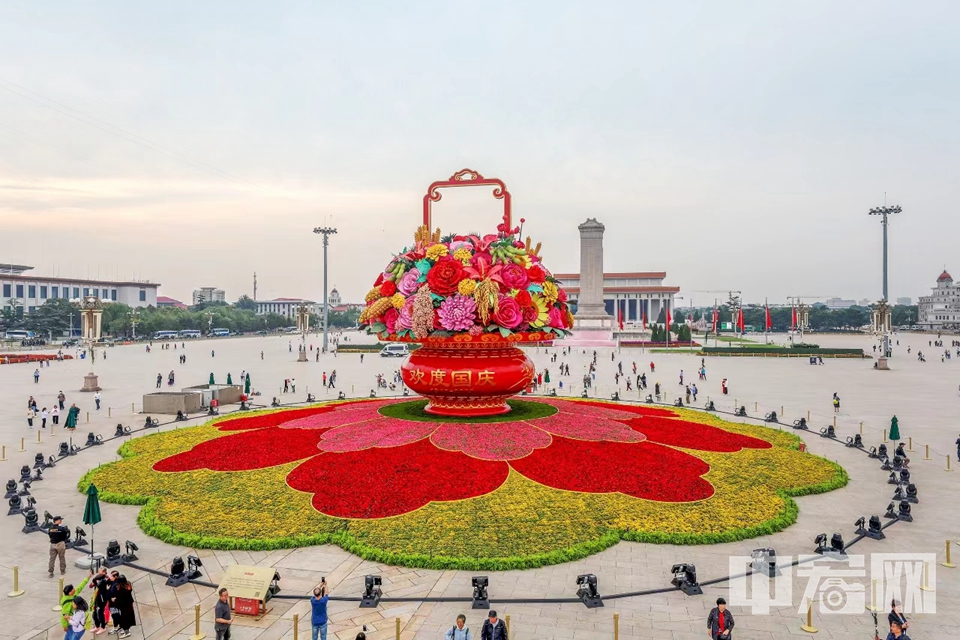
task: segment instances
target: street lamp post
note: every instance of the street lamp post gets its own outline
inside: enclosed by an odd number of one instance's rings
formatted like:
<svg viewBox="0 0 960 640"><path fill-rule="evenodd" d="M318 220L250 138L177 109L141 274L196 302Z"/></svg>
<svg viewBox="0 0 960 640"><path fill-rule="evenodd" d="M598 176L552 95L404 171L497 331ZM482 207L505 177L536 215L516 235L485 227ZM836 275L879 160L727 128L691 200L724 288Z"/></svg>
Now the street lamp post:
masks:
<svg viewBox="0 0 960 640"><path fill-rule="evenodd" d="M870 208L869 215L880 215L883 231L883 253L882 276L882 298L880 307L883 307L884 312L888 312L888 250L888 216L894 214L902 213L902 209L899 205L889 206L885 205L881 207ZM885 365L886 359L890 354L890 345L889 332L884 331L883 336L883 365Z"/></svg>
<svg viewBox="0 0 960 640"><path fill-rule="evenodd" d="M138 313L138 309L135 308L130 311L130 319L132 334L132 339L136 340L136 325L138 321L137 318Z"/></svg>
<svg viewBox="0 0 960 640"><path fill-rule="evenodd" d="M323 332L322 349L325 354L328 349L328 295L327 278L328 272L327 263L327 252L329 240L329 236L337 233L337 229L329 227L318 227L313 229L314 233L323 235L323 261L324 265L323 274Z"/></svg>

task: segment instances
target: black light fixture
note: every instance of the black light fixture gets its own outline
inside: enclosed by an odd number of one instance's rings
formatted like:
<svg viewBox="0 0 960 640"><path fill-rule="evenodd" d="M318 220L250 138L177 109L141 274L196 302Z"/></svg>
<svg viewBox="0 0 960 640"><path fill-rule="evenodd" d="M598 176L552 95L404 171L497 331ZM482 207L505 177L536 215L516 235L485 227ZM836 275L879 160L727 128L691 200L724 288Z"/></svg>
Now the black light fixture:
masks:
<svg viewBox="0 0 960 640"><path fill-rule="evenodd" d="M136 553L139 549L137 545L133 542L128 539L125 543L125 553L122 557L123 561L127 563L134 562L138 560Z"/></svg>
<svg viewBox="0 0 960 640"><path fill-rule="evenodd" d="M18 484L16 479L9 479L6 484L6 493L4 497L6 500L17 494L17 488Z"/></svg>
<svg viewBox="0 0 960 640"><path fill-rule="evenodd" d="M369 397L371 398L375 398L377 397L375 389L371 389L370 392Z"/></svg>
<svg viewBox="0 0 960 640"><path fill-rule="evenodd" d="M37 453L35 456L34 468L45 468L44 455L41 453Z"/></svg>
<svg viewBox="0 0 960 640"><path fill-rule="evenodd" d="M22 465L20 472L21 481L24 480L30 481L31 477L31 468L27 465Z"/></svg>
<svg viewBox="0 0 960 640"><path fill-rule="evenodd" d="M587 398L588 396L587 390L585 388L582 392L580 397L583 398Z"/></svg>
<svg viewBox="0 0 960 640"><path fill-rule="evenodd" d="M896 471L891 471L888 477L888 484L899 484L899 479L898 475Z"/></svg>
<svg viewBox="0 0 960 640"><path fill-rule="evenodd" d="M59 444L58 454L61 458L66 457L70 455L70 451L68 442L64 441Z"/></svg>
<svg viewBox="0 0 960 640"><path fill-rule="evenodd" d="M895 454L892 462L892 466L894 470L898 471L904 468L904 457L899 455Z"/></svg>
<svg viewBox="0 0 960 640"><path fill-rule="evenodd" d="M273 578L268 588L268 592L267 597L270 598L281 592L281 588L279 584L281 577L278 571L275 571Z"/></svg>
<svg viewBox="0 0 960 640"><path fill-rule="evenodd" d="M876 539L884 539L885 537L882 531L882 527L880 517L877 515L872 515L868 522L867 536Z"/></svg>
<svg viewBox="0 0 960 640"><path fill-rule="evenodd" d="M555 397L557 396L557 392L555 388L551 388L548 394L551 397ZM404 395L407 395L406 390L405 388L404 393Z"/></svg>
<svg viewBox="0 0 960 640"><path fill-rule="evenodd" d="M89 447L103 444L103 440L100 435L96 435L92 433L88 433L87 440L85 446Z"/></svg>
<svg viewBox="0 0 960 640"><path fill-rule="evenodd" d="M9 498L8 503L9 509L7 515L17 515L21 513L21 507L22 501L20 496L15 493Z"/></svg>
<svg viewBox="0 0 960 640"><path fill-rule="evenodd" d="M652 395L650 394L648 394L645 399L645 402L649 404L654 404L654 399Z"/></svg>
<svg viewBox="0 0 960 640"><path fill-rule="evenodd" d="M32 480L34 482L43 480L42 473L42 469L38 467L35 470L34 476Z"/></svg>
<svg viewBox="0 0 960 640"><path fill-rule="evenodd" d="M899 479L901 484L910 484L911 474L909 470L904 468L899 471Z"/></svg>
<svg viewBox="0 0 960 640"><path fill-rule="evenodd" d="M106 559L105 563L107 568L112 568L123 564L123 559L121 553L121 546L117 540L110 540L106 548Z"/></svg>
<svg viewBox="0 0 960 640"><path fill-rule="evenodd" d="M819 554L823 554L828 550L827 543L827 537L825 533L822 533L817 535L815 539L815 543L817 546L815 552Z"/></svg>
<svg viewBox="0 0 960 640"><path fill-rule="evenodd" d="M906 486L905 493L905 500L909 502L914 504L919 503L918 497L917 486L913 483L911 483Z"/></svg>
<svg viewBox="0 0 960 640"><path fill-rule="evenodd" d="M27 534L41 531L38 521L38 515L35 509L29 508L22 511L25 521L22 531L23 533Z"/></svg>
<svg viewBox="0 0 960 640"><path fill-rule="evenodd" d="M315 398L313 394L308 393L307 396L306 402L310 403L315 402Z"/></svg>
<svg viewBox="0 0 960 640"><path fill-rule="evenodd" d="M832 424L825 427L821 428L820 433L821 437L823 437L835 439L836 437L835 429Z"/></svg>
<svg viewBox="0 0 960 640"><path fill-rule="evenodd" d="M710 412L716 411L716 408L714 403L712 400L708 400L705 406L705 410L708 411L712 411Z"/></svg>
<svg viewBox="0 0 960 640"><path fill-rule="evenodd" d="M203 565L199 557L190 554L187 558L187 571L188 579L192 580L200 578L203 575L200 569Z"/></svg>
<svg viewBox="0 0 960 640"><path fill-rule="evenodd" d="M808 428L806 418L802 417L797 420L795 420L793 424L793 428L798 429L807 430Z"/></svg>
<svg viewBox="0 0 960 640"><path fill-rule="evenodd" d="M773 578L777 576L776 551L773 548L762 548L751 551L751 566L754 573L758 573Z"/></svg>
<svg viewBox="0 0 960 640"><path fill-rule="evenodd" d="M377 608L382 594L382 578L378 575L366 575L364 579L364 590L359 608Z"/></svg>
<svg viewBox="0 0 960 640"><path fill-rule="evenodd" d="M885 518L894 519L898 518L896 511L894 502L889 502L886 513L884 515Z"/></svg>
<svg viewBox="0 0 960 640"><path fill-rule="evenodd" d="M598 588L598 580L595 574L582 574L577 577L577 596L588 609L596 608L604 606Z"/></svg>
<svg viewBox="0 0 960 640"><path fill-rule="evenodd" d="M86 545L86 539L87 535L84 529L78 526L76 528L74 533L75 535L73 544L74 548L81 547Z"/></svg>
<svg viewBox="0 0 960 640"><path fill-rule="evenodd" d="M702 590L698 584L695 565L691 564L683 563L673 565L671 572L674 576L671 583L685 594L689 596L702 594Z"/></svg>
<svg viewBox="0 0 960 640"><path fill-rule="evenodd" d="M343 391L339 391L341 392L338 392L338 399L340 399L341 400L346 398L345 394Z"/></svg>
<svg viewBox="0 0 960 640"><path fill-rule="evenodd" d="M473 603L471 608L475 609L489 609L488 587L489 581L487 576L474 576L472 579L473 594L472 599Z"/></svg>
<svg viewBox="0 0 960 640"><path fill-rule="evenodd" d="M885 444L880 444L878 448L877 453L878 458L883 459L888 458L888 453L887 448Z"/></svg>
<svg viewBox="0 0 960 640"><path fill-rule="evenodd" d="M911 514L911 507L909 502L905 501L900 501L898 511L897 518L908 522L912 522L913 518Z"/></svg>
<svg viewBox="0 0 960 640"><path fill-rule="evenodd" d="M683 399L682 397L678 397L673 406L678 407L682 407L684 406Z"/></svg>
<svg viewBox="0 0 960 640"><path fill-rule="evenodd" d="M29 477L28 479L21 479L21 489L18 493L18 495L23 496L27 496L31 495L29 490L32 483L32 481Z"/></svg>
<svg viewBox="0 0 960 640"><path fill-rule="evenodd" d="M116 425L115 436L113 437L121 437L132 434L132 429L128 427L124 427L121 422Z"/></svg>
<svg viewBox="0 0 960 640"><path fill-rule="evenodd" d="M189 579L185 571L185 565L182 557L177 556L173 560L170 569L170 574L165 584L172 587L177 587L187 583Z"/></svg>
<svg viewBox="0 0 960 640"><path fill-rule="evenodd" d="M862 516L854 523L856 530L857 535L865 535L866 518Z"/></svg>
<svg viewBox="0 0 960 640"><path fill-rule="evenodd" d="M773 411L765 415L764 421L770 423L778 423L778 417L776 411Z"/></svg>
<svg viewBox="0 0 960 640"><path fill-rule="evenodd" d="M43 514L44 520L42 524L40 525L41 529L45 531L49 529L52 524L53 518L49 511L45 510Z"/></svg>
<svg viewBox="0 0 960 640"><path fill-rule="evenodd" d="M144 428L156 427L159 426L159 420L151 417L147 416L145 420ZM188 419L184 415L183 420Z"/></svg>
<svg viewBox="0 0 960 640"><path fill-rule="evenodd" d="M858 433L853 436L848 436L846 440L846 446L848 447L863 448L862 438Z"/></svg>
<svg viewBox="0 0 960 640"><path fill-rule="evenodd" d="M406 388L404 388L402 392L402 395L405 397L409 396L409 390ZM553 391L553 395L556 395L555 390Z"/></svg>
<svg viewBox="0 0 960 640"><path fill-rule="evenodd" d="M831 538L831 547L830 552L836 554L845 555L845 545L842 536L838 533L834 533Z"/></svg>
<svg viewBox="0 0 960 640"><path fill-rule="evenodd" d="M875 459L879 457L876 447L870 447L869 451L868 452L868 456L873 459Z"/></svg>
<svg viewBox="0 0 960 640"><path fill-rule="evenodd" d="M71 443L69 451L69 455L75 455L81 451L81 447L77 445Z"/></svg>
<svg viewBox="0 0 960 640"><path fill-rule="evenodd" d="M57 459L52 455L50 455L47 462L46 467L49 468L55 467Z"/></svg>
<svg viewBox="0 0 960 640"><path fill-rule="evenodd" d="M615 391L611 396L611 400L616 401L620 401L620 396L619 391Z"/></svg>
<svg viewBox="0 0 960 640"><path fill-rule="evenodd" d="M747 417L745 406L741 406L740 408L735 410L735 416L740 417Z"/></svg>

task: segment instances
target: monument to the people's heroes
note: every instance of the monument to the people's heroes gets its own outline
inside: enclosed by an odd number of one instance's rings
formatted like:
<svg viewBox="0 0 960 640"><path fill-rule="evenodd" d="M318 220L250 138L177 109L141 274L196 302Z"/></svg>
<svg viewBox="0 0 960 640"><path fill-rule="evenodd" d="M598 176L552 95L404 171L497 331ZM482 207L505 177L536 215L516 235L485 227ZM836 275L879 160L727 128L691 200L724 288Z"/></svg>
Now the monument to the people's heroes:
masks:
<svg viewBox="0 0 960 640"><path fill-rule="evenodd" d="M606 228L594 218L589 218L577 227L580 233L580 290L572 335L562 341L564 346L596 347L617 346L613 336L614 318L606 312L603 296L603 235Z"/></svg>

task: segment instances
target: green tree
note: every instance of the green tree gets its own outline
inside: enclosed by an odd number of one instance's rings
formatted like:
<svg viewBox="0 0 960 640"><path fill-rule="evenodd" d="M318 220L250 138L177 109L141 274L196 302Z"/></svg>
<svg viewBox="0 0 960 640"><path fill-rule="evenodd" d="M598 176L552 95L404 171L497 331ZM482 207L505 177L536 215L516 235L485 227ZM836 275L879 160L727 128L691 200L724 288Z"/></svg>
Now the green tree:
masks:
<svg viewBox="0 0 960 640"><path fill-rule="evenodd" d="M242 295L234 304L233 306L239 309L243 309L253 311L255 312L257 309L257 303L253 299L246 295Z"/></svg>

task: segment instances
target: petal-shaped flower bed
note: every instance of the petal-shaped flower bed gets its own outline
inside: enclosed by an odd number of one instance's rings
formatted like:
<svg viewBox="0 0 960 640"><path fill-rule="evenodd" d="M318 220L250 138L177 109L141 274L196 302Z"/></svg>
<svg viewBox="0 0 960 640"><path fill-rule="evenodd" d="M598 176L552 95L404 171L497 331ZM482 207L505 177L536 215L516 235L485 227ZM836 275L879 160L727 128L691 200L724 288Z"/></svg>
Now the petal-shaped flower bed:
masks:
<svg viewBox="0 0 960 640"><path fill-rule="evenodd" d="M674 543L714 543L777 532L795 521L798 508L789 496L827 491L845 485L846 473L836 464L798 450L797 436L765 427L731 423L691 410L552 398L513 400L509 415L467 421L427 415L419 400L360 400L218 418L205 425L142 437L121 446L122 461L90 471L80 482L81 491L94 480L104 501L145 505L138 521L146 532L170 543L205 548L267 549L333 542L367 559L410 566L480 569L520 568L566 561L594 553L622 539Z"/></svg>

